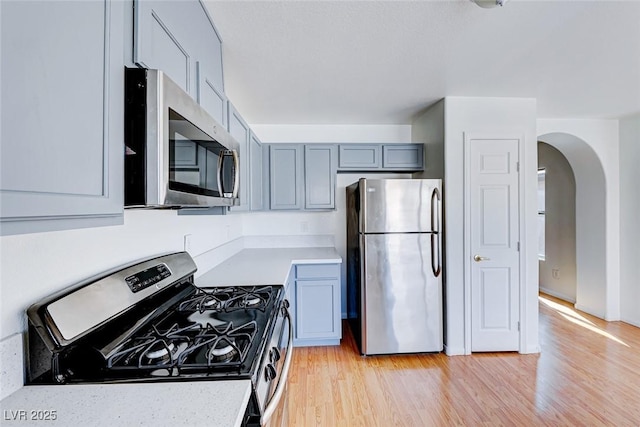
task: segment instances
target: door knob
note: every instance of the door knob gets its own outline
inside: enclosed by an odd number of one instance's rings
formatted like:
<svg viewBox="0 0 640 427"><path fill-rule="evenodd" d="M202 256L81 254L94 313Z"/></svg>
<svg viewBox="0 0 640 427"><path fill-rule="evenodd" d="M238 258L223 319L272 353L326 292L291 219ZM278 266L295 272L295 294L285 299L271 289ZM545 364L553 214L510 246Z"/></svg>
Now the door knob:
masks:
<svg viewBox="0 0 640 427"><path fill-rule="evenodd" d="M479 255L476 255L472 258L477 262L481 262L482 261L489 260L491 259L487 257L483 257Z"/></svg>

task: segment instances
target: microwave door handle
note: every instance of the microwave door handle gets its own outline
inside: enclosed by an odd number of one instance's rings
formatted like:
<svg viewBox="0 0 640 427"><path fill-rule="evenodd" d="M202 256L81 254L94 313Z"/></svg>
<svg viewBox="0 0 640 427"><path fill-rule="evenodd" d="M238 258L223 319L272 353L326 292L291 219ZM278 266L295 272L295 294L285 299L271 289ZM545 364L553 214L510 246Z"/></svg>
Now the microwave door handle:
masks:
<svg viewBox="0 0 640 427"><path fill-rule="evenodd" d="M224 156L221 152L221 154L218 158L217 169L217 178L218 176L217 182L219 197L223 197L223 183L222 185L223 177L223 160Z"/></svg>
<svg viewBox="0 0 640 427"><path fill-rule="evenodd" d="M240 176L239 163L239 158L237 150L232 150L232 155L234 163L234 180L233 191L232 196L234 199L238 197Z"/></svg>

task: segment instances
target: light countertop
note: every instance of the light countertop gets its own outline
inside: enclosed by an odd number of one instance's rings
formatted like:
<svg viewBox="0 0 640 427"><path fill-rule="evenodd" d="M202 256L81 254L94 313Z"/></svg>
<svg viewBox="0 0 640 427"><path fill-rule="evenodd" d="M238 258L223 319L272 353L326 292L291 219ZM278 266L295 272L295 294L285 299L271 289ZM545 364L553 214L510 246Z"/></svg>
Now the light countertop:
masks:
<svg viewBox="0 0 640 427"><path fill-rule="evenodd" d="M36 426L55 425L63 427L88 425L95 426L179 426L183 425L198 426L240 426L250 396L251 380L234 380L232 381L204 381L148 383L64 385L40 386L27 386L23 387L0 402L1 413L0 424L5 425Z"/></svg>
<svg viewBox="0 0 640 427"><path fill-rule="evenodd" d="M210 286L251 285L259 286L263 285L284 284L292 264L327 264L342 263L341 257L333 247L310 248L256 248L244 249L207 272L195 279L196 285L203 287Z"/></svg>

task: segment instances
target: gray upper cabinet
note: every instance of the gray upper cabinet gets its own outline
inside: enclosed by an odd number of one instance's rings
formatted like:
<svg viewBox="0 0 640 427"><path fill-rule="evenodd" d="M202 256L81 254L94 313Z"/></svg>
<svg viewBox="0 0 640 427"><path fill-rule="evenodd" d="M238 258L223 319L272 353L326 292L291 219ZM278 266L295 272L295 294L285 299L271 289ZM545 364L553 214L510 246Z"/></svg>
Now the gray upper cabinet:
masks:
<svg viewBox="0 0 640 427"><path fill-rule="evenodd" d="M335 209L335 197L336 177L337 165L336 167L337 147L334 145L328 145L314 144L312 145L305 145L305 155L304 159L305 169L305 209Z"/></svg>
<svg viewBox="0 0 640 427"><path fill-rule="evenodd" d="M218 87L214 81L210 78L211 74L207 72L206 68L201 62L197 62L197 79L198 83L197 98L197 102L215 118L219 121L222 126L228 127L227 119L228 113L228 100L221 87Z"/></svg>
<svg viewBox="0 0 640 427"><path fill-rule="evenodd" d="M299 209L303 208L303 181L304 177L303 170L303 164L304 146L300 144L275 144L269 146L269 157L270 209L274 210Z"/></svg>
<svg viewBox="0 0 640 427"><path fill-rule="evenodd" d="M269 185L267 189L269 197L269 208L273 210L326 210L335 208L335 197L337 153L337 146L328 144L271 144L269 148L268 164L269 178Z"/></svg>
<svg viewBox="0 0 640 427"><path fill-rule="evenodd" d="M263 145L254 133L250 131L249 148L249 177L250 183L249 187L250 210L255 211L259 211L264 209L263 174Z"/></svg>
<svg viewBox="0 0 640 427"><path fill-rule="evenodd" d="M229 101L228 106L228 130L231 135L240 145L239 149L240 169L240 206L231 208L235 211L249 210L250 192L250 157L249 148L250 130L249 126L231 103Z"/></svg>
<svg viewBox="0 0 640 427"><path fill-rule="evenodd" d="M122 223L123 199L123 161L124 13L125 2L107 0L86 2L14 1L0 1L2 37L1 56L2 69L1 90L1 140L0 203L1 231L3 235L114 224Z"/></svg>
<svg viewBox="0 0 640 427"><path fill-rule="evenodd" d="M344 144L339 146L339 168L343 170L359 170L376 169L380 168L381 162L381 145L349 144Z"/></svg>
<svg viewBox="0 0 640 427"><path fill-rule="evenodd" d="M202 1L134 0L134 62L146 68L160 69L192 96L216 119L225 127L227 118L227 101L224 91L222 60L222 41Z"/></svg>
<svg viewBox="0 0 640 427"><path fill-rule="evenodd" d="M423 144L392 144L383 146L383 158L382 167L386 170L401 170L405 171L410 170L423 170Z"/></svg>
<svg viewBox="0 0 640 427"><path fill-rule="evenodd" d="M187 20L193 5L188 2L158 1L134 0L134 62L144 67L161 70L183 89L187 92L193 94L192 89L194 85L193 53L188 44L187 33L188 29Z"/></svg>
<svg viewBox="0 0 640 427"><path fill-rule="evenodd" d="M399 172L403 171L408 172L424 170L423 144L340 144L339 149L338 171L348 172L359 171L384 172Z"/></svg>

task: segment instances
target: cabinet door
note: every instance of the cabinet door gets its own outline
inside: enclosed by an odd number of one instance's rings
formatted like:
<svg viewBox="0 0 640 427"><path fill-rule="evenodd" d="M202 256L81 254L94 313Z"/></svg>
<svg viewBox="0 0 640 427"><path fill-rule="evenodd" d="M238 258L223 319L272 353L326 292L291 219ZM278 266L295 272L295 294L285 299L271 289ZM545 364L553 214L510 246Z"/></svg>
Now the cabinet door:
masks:
<svg viewBox="0 0 640 427"><path fill-rule="evenodd" d="M334 279L326 280L305 280L296 282L296 338L301 340L308 339L332 339L341 337L340 320L340 306L338 281Z"/></svg>
<svg viewBox="0 0 640 427"><path fill-rule="evenodd" d="M240 174L240 206L232 208L234 211L241 210L248 210L249 206L249 196L250 181L249 172L250 166L249 145L250 129L248 125L240 115L233 105L229 101L228 106L229 115L228 122L228 130L231 135L240 145L239 150Z"/></svg>
<svg viewBox="0 0 640 427"><path fill-rule="evenodd" d="M249 163L250 187L249 195L250 199L250 210L255 211L264 210L263 183L263 147L260 141L254 133L250 131L249 147L250 165Z"/></svg>
<svg viewBox="0 0 640 427"><path fill-rule="evenodd" d="M275 210L291 210L300 209L303 207L302 196L304 174L302 170L303 166L303 145L275 144L270 146L269 173L270 171L270 209Z"/></svg>
<svg viewBox="0 0 640 427"><path fill-rule="evenodd" d="M381 146L378 144L344 144L339 146L339 169L348 170L364 170L379 169L381 165Z"/></svg>
<svg viewBox="0 0 640 427"><path fill-rule="evenodd" d="M383 160L382 167L386 170L423 170L423 144L392 144L392 145L383 145Z"/></svg>
<svg viewBox="0 0 640 427"><path fill-rule="evenodd" d="M65 2L51 1L0 1L0 12L2 32L1 127L0 215L2 222L1 233L7 234L75 228L122 223L123 199L123 170L124 2L117 1Z"/></svg>
<svg viewBox="0 0 640 427"><path fill-rule="evenodd" d="M305 145L305 154L304 158L305 170L305 209L335 209L336 163L336 146L314 144L312 145Z"/></svg>
<svg viewBox="0 0 640 427"><path fill-rule="evenodd" d="M226 116L225 111L226 107L222 67L222 53L221 40L210 16L202 1L134 0L134 62L146 68L160 69L195 99L215 118L225 125Z"/></svg>
<svg viewBox="0 0 640 427"><path fill-rule="evenodd" d="M193 83L195 72L192 62L193 52L187 47L187 31L192 28L189 24L189 19L193 17L193 4L189 2L134 0L134 62L144 67L161 70L184 90L193 95Z"/></svg>
<svg viewBox="0 0 640 427"><path fill-rule="evenodd" d="M197 79L198 83L197 96L197 102L215 119L224 127L227 128L228 103L227 98L222 89L217 87L212 77L212 75L202 63L198 61L196 65L197 67Z"/></svg>

